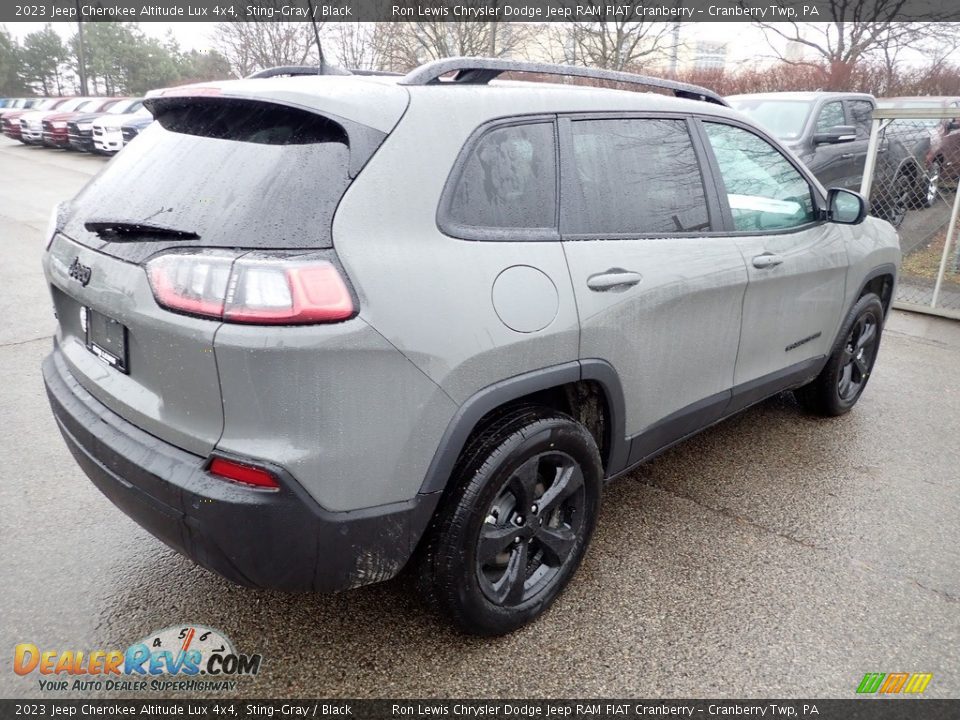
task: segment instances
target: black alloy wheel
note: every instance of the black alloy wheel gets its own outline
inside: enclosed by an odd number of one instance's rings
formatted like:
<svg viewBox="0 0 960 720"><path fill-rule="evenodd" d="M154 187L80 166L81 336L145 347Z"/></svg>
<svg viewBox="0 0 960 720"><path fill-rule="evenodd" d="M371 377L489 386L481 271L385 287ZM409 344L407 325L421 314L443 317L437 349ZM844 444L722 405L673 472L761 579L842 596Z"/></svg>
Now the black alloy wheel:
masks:
<svg viewBox="0 0 960 720"><path fill-rule="evenodd" d="M842 365L837 388L840 399L847 403L857 397L862 390L871 371L878 347L879 333L876 319L870 315L864 315L858 318L846 339L842 356Z"/></svg>
<svg viewBox="0 0 960 720"><path fill-rule="evenodd" d="M553 581L570 559L584 523L584 507L586 500L583 474L578 464L564 452L545 452L532 457L517 468L507 480L489 508L477 542L477 576L484 595L492 602L501 606L517 606L532 599Z"/></svg>
<svg viewBox="0 0 960 720"><path fill-rule="evenodd" d="M424 599L443 613L464 633L487 636L502 635L526 625L545 613L574 575L590 542L599 510L603 467L595 436L584 425L566 413L535 405L525 405L494 412L479 423L461 454L450 480L451 484L418 550L418 584Z"/></svg>

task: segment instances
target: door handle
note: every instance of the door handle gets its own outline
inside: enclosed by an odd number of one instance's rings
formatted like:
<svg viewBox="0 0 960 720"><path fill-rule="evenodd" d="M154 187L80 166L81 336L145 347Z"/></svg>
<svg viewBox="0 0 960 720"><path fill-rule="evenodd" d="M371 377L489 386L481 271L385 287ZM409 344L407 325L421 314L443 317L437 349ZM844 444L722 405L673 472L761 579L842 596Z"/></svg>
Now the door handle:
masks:
<svg viewBox="0 0 960 720"><path fill-rule="evenodd" d="M755 268L762 269L773 267L779 265L783 262L783 258L778 255L770 253L764 253L753 258L752 263Z"/></svg>
<svg viewBox="0 0 960 720"><path fill-rule="evenodd" d="M638 284L642 281L642 274L619 268L611 268L606 271L590 276L587 280L587 285L589 289L599 292L612 291L621 291Z"/></svg>
<svg viewBox="0 0 960 720"><path fill-rule="evenodd" d="M843 159L851 159L855 157L855 153L845 153L840 156Z"/></svg>

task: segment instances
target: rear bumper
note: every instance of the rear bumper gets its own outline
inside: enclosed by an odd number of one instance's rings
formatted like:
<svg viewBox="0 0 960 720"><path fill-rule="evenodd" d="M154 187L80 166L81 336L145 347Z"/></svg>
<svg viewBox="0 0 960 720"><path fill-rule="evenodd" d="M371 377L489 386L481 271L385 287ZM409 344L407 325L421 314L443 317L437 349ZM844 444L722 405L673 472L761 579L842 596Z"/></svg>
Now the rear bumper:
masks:
<svg viewBox="0 0 960 720"><path fill-rule="evenodd" d="M389 579L398 573L410 557L437 504L438 495L420 495L408 502L349 512L324 511L283 469L271 467L283 485L279 492L255 490L214 478L205 472L206 459L181 450L137 428L109 410L78 384L57 348L43 362L42 371L51 407L72 455L97 488L130 517L169 546L224 577L241 585L286 590L335 591Z"/></svg>

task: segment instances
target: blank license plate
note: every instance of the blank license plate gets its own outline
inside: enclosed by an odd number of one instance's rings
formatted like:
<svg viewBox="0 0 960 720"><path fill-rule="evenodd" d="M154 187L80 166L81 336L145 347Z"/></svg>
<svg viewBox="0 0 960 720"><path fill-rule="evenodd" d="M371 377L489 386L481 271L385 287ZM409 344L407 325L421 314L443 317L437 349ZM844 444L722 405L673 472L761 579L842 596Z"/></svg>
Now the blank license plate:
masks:
<svg viewBox="0 0 960 720"><path fill-rule="evenodd" d="M128 372L127 359L127 328L117 321L89 308L85 308L86 316L86 344L88 349L109 365L124 373Z"/></svg>

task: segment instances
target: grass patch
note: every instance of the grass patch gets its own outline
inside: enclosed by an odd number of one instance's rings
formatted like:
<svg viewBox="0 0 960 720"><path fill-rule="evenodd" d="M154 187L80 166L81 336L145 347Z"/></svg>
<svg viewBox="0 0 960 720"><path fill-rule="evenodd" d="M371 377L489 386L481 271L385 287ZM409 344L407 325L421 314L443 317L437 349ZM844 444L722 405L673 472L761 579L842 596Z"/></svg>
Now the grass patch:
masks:
<svg viewBox="0 0 960 720"><path fill-rule="evenodd" d="M943 229L934 235L928 243L914 251L903 259L901 268L902 274L934 280L937 276L942 255L947 231ZM953 257L956 251L954 247L951 251L951 255L948 259L944 280L949 282L960 283L960 274L954 271Z"/></svg>

